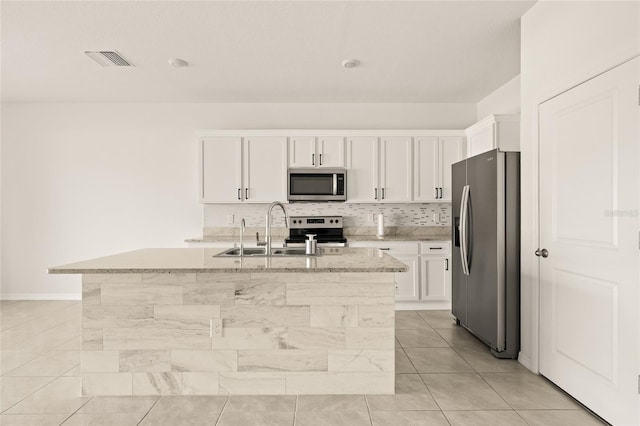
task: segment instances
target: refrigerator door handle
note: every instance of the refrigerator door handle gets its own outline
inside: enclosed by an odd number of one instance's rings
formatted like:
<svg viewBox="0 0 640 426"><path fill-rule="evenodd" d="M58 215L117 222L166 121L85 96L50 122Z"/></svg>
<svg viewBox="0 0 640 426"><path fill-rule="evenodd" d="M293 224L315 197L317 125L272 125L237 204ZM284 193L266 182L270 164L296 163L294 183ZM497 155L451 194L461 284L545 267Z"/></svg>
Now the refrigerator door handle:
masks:
<svg viewBox="0 0 640 426"><path fill-rule="evenodd" d="M470 189L469 185L465 185L463 189L460 212L460 224L459 228L460 236L460 249L462 264L463 273L468 276L470 274L468 262L467 231L468 210L468 206L469 194Z"/></svg>

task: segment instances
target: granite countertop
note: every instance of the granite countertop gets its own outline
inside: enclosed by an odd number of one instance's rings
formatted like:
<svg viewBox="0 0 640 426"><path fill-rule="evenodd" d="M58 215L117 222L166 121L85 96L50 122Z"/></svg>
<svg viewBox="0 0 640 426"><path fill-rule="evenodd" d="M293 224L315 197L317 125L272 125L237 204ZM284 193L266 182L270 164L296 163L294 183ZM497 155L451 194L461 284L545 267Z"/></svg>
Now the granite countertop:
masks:
<svg viewBox="0 0 640 426"><path fill-rule="evenodd" d="M404 272L409 269L404 263L375 248L333 248L324 250L321 256L271 257L213 257L225 249L213 248L147 248L50 268L47 270L51 274L137 273L214 273L247 272L363 272L371 273L386 272Z"/></svg>
<svg viewBox="0 0 640 426"><path fill-rule="evenodd" d="M348 242L373 241L412 241L419 242L442 241L451 241L450 235L446 236L431 236L409 235L387 235L381 238L374 235L347 235L346 237ZM201 237L186 239L185 242L190 243L194 243L211 242L216 243L220 242L237 243L239 242L239 236L219 235L205 235ZM250 244L255 243L255 239L249 238L245 238L245 243ZM274 239L274 241L279 242L281 241Z"/></svg>

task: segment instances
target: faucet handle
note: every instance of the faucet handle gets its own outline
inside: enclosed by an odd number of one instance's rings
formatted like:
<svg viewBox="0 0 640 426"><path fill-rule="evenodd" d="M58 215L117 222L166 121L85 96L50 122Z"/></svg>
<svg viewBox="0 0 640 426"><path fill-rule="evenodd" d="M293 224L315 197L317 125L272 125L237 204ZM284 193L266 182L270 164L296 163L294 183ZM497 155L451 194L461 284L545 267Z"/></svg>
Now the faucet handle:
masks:
<svg viewBox="0 0 640 426"><path fill-rule="evenodd" d="M259 232L256 232L256 240L257 246L266 246L266 241L260 241L259 236Z"/></svg>

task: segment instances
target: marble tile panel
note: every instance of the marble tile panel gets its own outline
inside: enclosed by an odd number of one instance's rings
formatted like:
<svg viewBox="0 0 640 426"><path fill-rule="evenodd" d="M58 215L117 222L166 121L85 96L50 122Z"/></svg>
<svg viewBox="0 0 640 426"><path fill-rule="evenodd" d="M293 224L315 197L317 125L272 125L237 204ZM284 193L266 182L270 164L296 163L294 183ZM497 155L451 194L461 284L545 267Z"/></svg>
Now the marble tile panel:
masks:
<svg viewBox="0 0 640 426"><path fill-rule="evenodd" d="M88 372L105 373L109 372L114 373L119 372L119 351L82 351L81 356L81 371L84 373Z"/></svg>
<svg viewBox="0 0 640 426"><path fill-rule="evenodd" d="M82 283L82 302L83 306L92 305L96 305L101 303L101 287L99 283Z"/></svg>
<svg viewBox="0 0 640 426"><path fill-rule="evenodd" d="M516 409L577 409L580 407L571 398L567 396L543 378L527 371L526 373L482 373L481 375L498 394L507 401L512 408Z"/></svg>
<svg viewBox="0 0 640 426"><path fill-rule="evenodd" d="M379 328L394 327L395 309L394 305L360 305L358 308L358 327L375 327Z"/></svg>
<svg viewBox="0 0 640 426"><path fill-rule="evenodd" d="M239 272L221 273L213 272L215 273L196 273L196 283L228 283L247 282L251 280L252 274Z"/></svg>
<svg viewBox="0 0 640 426"><path fill-rule="evenodd" d="M92 329L82 328L82 350L103 350L103 329Z"/></svg>
<svg viewBox="0 0 640 426"><path fill-rule="evenodd" d="M310 305L310 323L311 327L358 327L358 305Z"/></svg>
<svg viewBox="0 0 640 426"><path fill-rule="evenodd" d="M82 328L114 328L137 327L152 326L154 322L153 318L154 314L154 307L151 305L145 305L133 306L117 304L118 305L109 305L104 304L100 305L93 305L83 306L82 323Z"/></svg>
<svg viewBox="0 0 640 426"><path fill-rule="evenodd" d="M155 326L160 327L184 329L209 329L210 325L210 320L216 318L220 318L220 305L155 305L153 308L153 314Z"/></svg>
<svg viewBox="0 0 640 426"><path fill-rule="evenodd" d="M294 421L294 412L279 412L275 411L271 412L254 412L250 411L244 412L235 412L224 410L216 426L280 426L293 425Z"/></svg>
<svg viewBox="0 0 640 426"><path fill-rule="evenodd" d="M287 293L286 295L287 305L360 305L383 304L394 304L394 291L392 286L386 286L374 285L366 283L351 284L339 283L329 283L322 285L315 283L287 283Z"/></svg>
<svg viewBox="0 0 640 426"><path fill-rule="evenodd" d="M327 371L327 350L308 350L286 349L284 350L248 350L238 351L237 355L238 371L270 372L289 371Z"/></svg>
<svg viewBox="0 0 640 426"><path fill-rule="evenodd" d="M185 273L172 272L168 273L142 273L142 284L167 284L178 285L185 284L196 283L196 273Z"/></svg>
<svg viewBox="0 0 640 426"><path fill-rule="evenodd" d="M223 305L221 308L221 316L223 319L223 327L283 327L308 326L310 321L310 310L308 306L282 306L260 305L256 306L248 305L239 305L231 306Z"/></svg>
<svg viewBox="0 0 640 426"><path fill-rule="evenodd" d="M474 372L473 368L451 348L404 348L405 352L419 373L457 373Z"/></svg>
<svg viewBox="0 0 640 426"><path fill-rule="evenodd" d="M83 285L87 283L107 283L130 284L142 284L142 274L134 273L119 273L115 274L109 273L105 273L103 274L82 274L82 281Z"/></svg>
<svg viewBox="0 0 640 426"><path fill-rule="evenodd" d="M215 424L227 400L227 396L162 396L139 425L144 426L209 425Z"/></svg>
<svg viewBox="0 0 640 426"><path fill-rule="evenodd" d="M115 328L111 329L104 329L104 333L103 338L104 342L103 346L105 350L148 350L177 349L207 349L211 347L211 339L209 336L209 330L193 330L142 328Z"/></svg>
<svg viewBox="0 0 640 426"><path fill-rule="evenodd" d="M407 394L385 395L366 395L370 411L401 411L424 410L441 410L431 395L427 393L422 393L420 394Z"/></svg>
<svg viewBox="0 0 640 426"><path fill-rule="evenodd" d="M119 372L167 372L171 371L171 361L170 350L127 350L119 352Z"/></svg>
<svg viewBox="0 0 640 426"><path fill-rule="evenodd" d="M244 395L284 395L286 392L286 384L285 373L263 372L223 372L219 374L219 385L221 394Z"/></svg>
<svg viewBox="0 0 640 426"><path fill-rule="evenodd" d="M174 305L183 303L183 290L182 286L176 285L136 285L113 283L110 283L101 285L101 301L103 305L138 305L167 304Z"/></svg>
<svg viewBox="0 0 640 426"><path fill-rule="evenodd" d="M340 281L347 283L378 283L387 284L395 282L395 273L376 273L374 274L362 272L340 272Z"/></svg>
<svg viewBox="0 0 640 426"><path fill-rule="evenodd" d="M199 372L238 371L238 367L239 361L238 352L234 350L171 350L171 367L173 371L188 372L186 371Z"/></svg>
<svg viewBox="0 0 640 426"><path fill-rule="evenodd" d="M88 402L90 398L81 397L81 379L78 377L59 377L49 383L29 396L7 410L2 414L32 414L55 413L64 413L71 414ZM4 383L4 377L2 382Z"/></svg>
<svg viewBox="0 0 640 426"><path fill-rule="evenodd" d="M366 392L373 394L392 394L394 391L394 373L390 372L369 372L365 373L351 372L344 372L336 373L332 372L324 373L286 373L286 394L362 394Z"/></svg>
<svg viewBox="0 0 640 426"><path fill-rule="evenodd" d="M133 377L133 395L178 395L182 393L182 373L168 372L149 372L145 373L132 373Z"/></svg>
<svg viewBox="0 0 640 426"><path fill-rule="evenodd" d="M236 412L292 412L296 410L296 396L284 396L280 395L276 396L272 395L263 395L251 396L231 395L225 408L225 412L229 411Z"/></svg>
<svg viewBox="0 0 640 426"><path fill-rule="evenodd" d="M3 377L0 386L0 411L4 411L40 389L55 379L54 377Z"/></svg>
<svg viewBox="0 0 640 426"><path fill-rule="evenodd" d="M209 305L218 305L235 304L235 283L231 282L220 282L218 283L207 283L187 284L183 285L184 297L184 304L194 305L198 304Z"/></svg>
<svg viewBox="0 0 640 426"><path fill-rule="evenodd" d="M380 371L385 371L394 372L394 349L389 350L328 350L328 371L333 372L357 372Z"/></svg>
<svg viewBox="0 0 640 426"><path fill-rule="evenodd" d="M120 395L132 395L132 373L82 373L82 394L91 396L96 395L111 395L115 396Z"/></svg>
<svg viewBox="0 0 640 426"><path fill-rule="evenodd" d="M288 334L287 328L281 327L261 327L239 328L232 327L223 329L223 337L212 337L212 345L213 349L282 349L287 348Z"/></svg>
<svg viewBox="0 0 640 426"><path fill-rule="evenodd" d="M218 373L204 372L182 372L182 395L217 395L219 392L219 377Z"/></svg>
<svg viewBox="0 0 640 426"><path fill-rule="evenodd" d="M323 411L321 412L302 412L296 413L295 426L370 426L371 424L368 411Z"/></svg>
<svg viewBox="0 0 640 426"><path fill-rule="evenodd" d="M394 349L395 345L394 334L394 328L346 328L346 343L348 349Z"/></svg>
<svg viewBox="0 0 640 426"><path fill-rule="evenodd" d="M278 305L284 305L286 300L286 283L272 283L274 282L263 283L255 281L248 282L240 282L236 283L235 292L235 304L246 304L255 305L259 304Z"/></svg>
<svg viewBox="0 0 640 426"><path fill-rule="evenodd" d="M527 424L514 410L498 410L494 411L445 411L444 413L448 420L452 426L527 426ZM542 423L545 425L551 425L548 423ZM563 425L567 425L566 423L562 423Z"/></svg>
<svg viewBox="0 0 640 426"><path fill-rule="evenodd" d="M261 273L251 273L251 282L272 283L305 283L309 282L320 283L336 283L341 281L340 273L327 273L323 272L319 273Z"/></svg>
<svg viewBox="0 0 640 426"><path fill-rule="evenodd" d="M439 411L372 411L371 414L374 426L450 426L444 415Z"/></svg>
<svg viewBox="0 0 640 426"><path fill-rule="evenodd" d="M49 376L56 377L61 375L80 364L80 351L50 351L37 358L7 373L6 376Z"/></svg>
<svg viewBox="0 0 640 426"><path fill-rule="evenodd" d="M32 426L36 425L41 426L58 426L63 423L68 416L68 414L18 414L14 415L0 415L0 423L4 426Z"/></svg>
<svg viewBox="0 0 640 426"><path fill-rule="evenodd" d="M286 339L286 344L288 348L295 349L346 349L346 333L344 328L332 328L292 327L288 329L288 335Z"/></svg>

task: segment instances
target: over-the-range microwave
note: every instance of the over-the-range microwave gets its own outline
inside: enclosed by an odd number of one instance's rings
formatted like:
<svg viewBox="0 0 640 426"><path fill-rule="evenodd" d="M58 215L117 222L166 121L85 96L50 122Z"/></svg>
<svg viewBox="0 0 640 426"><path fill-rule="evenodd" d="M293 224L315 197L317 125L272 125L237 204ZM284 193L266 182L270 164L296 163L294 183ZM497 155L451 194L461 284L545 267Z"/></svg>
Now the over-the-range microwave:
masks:
<svg viewBox="0 0 640 426"><path fill-rule="evenodd" d="M340 168L290 168L288 171L287 181L288 191L288 200L292 202L305 201L346 201L346 169Z"/></svg>

